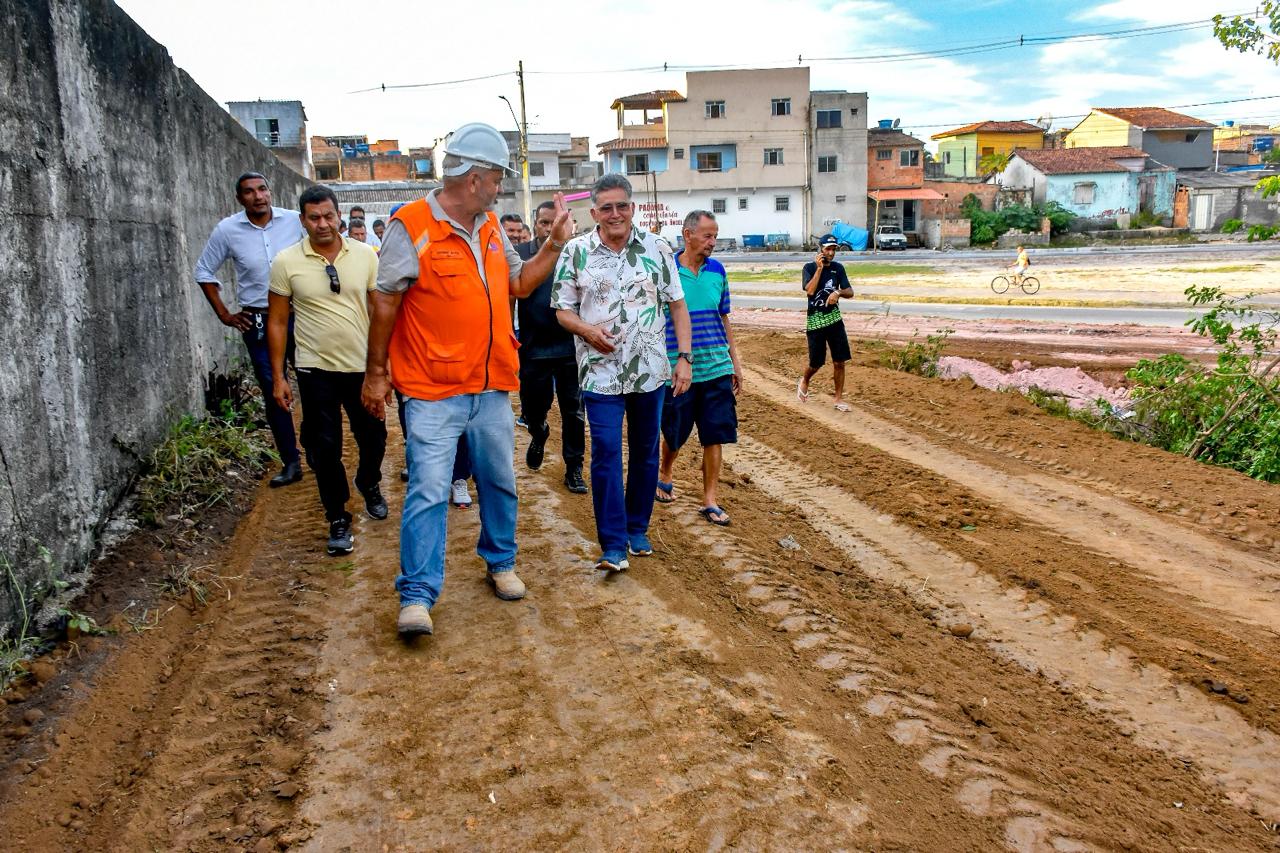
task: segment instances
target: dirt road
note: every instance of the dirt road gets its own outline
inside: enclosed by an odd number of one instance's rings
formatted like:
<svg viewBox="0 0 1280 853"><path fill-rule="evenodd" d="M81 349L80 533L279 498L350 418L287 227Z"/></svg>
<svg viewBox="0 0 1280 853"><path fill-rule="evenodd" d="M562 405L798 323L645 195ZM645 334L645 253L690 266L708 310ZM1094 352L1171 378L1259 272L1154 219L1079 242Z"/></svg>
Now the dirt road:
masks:
<svg viewBox="0 0 1280 853"><path fill-rule="evenodd" d="M48 679L44 691L67 688L64 708L12 739L0 816L13 849L372 850L477 849L1280 850L1280 498L1275 487L1107 437L1041 413L1023 399L864 366L850 370L852 413L837 413L821 391L807 405L795 400L793 377L805 354L802 338L759 332L743 341L751 367L740 406L742 441L728 453L723 498L734 524L718 529L700 520L692 492L654 514L655 555L608 579L594 571L590 499L562 491L558 458L536 474L519 467L521 571L531 594L515 604L494 600L475 554L476 511L453 511L446 594L433 613L438 633L408 648L394 637L398 525L361 518L351 560L325 558L312 484L265 491L215 560L231 594L206 606L175 607L152 631L112 641L111 655L85 684ZM693 482L693 458L683 459L678 481ZM398 480L387 488L393 507L403 498Z"/></svg>

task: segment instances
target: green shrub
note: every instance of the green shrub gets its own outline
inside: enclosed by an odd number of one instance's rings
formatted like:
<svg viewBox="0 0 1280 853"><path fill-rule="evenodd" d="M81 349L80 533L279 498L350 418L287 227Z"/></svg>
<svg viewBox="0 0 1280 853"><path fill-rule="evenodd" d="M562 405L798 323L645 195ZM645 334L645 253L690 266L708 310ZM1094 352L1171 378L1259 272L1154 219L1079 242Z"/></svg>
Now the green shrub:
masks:
<svg viewBox="0 0 1280 853"><path fill-rule="evenodd" d="M1221 227L1221 233L1228 234L1236 234L1246 226L1242 219L1235 218L1225 220Z"/></svg>
<svg viewBox="0 0 1280 853"><path fill-rule="evenodd" d="M1280 226L1274 225L1254 225L1249 227L1247 238L1248 242L1253 242L1269 240L1276 236L1280 231Z"/></svg>
<svg viewBox="0 0 1280 853"><path fill-rule="evenodd" d="M171 428L168 437L148 458L138 489L138 507L140 518L150 524L157 524L162 513L186 518L216 504L229 502L232 492L227 471L234 463L259 472L264 462L275 455L254 422L250 407L237 408L229 401L224 401L220 413L199 419L187 414Z"/></svg>
<svg viewBox="0 0 1280 853"><path fill-rule="evenodd" d="M881 341L874 341L870 344L877 354L877 360L882 367L927 377L937 376L937 363L943 352L948 338L954 330L948 328L939 330L925 337L924 341L917 340L919 333L913 333L912 339L900 347L892 347Z"/></svg>
<svg viewBox="0 0 1280 853"><path fill-rule="evenodd" d="M991 243L1001 235L1011 230L1033 232L1040 231L1042 218L1049 218L1051 234L1060 234L1068 229L1075 215L1055 202L1029 207L1022 205L1009 205L997 211L985 211L975 194L970 193L961 201L960 213L971 222L971 242L977 244Z"/></svg>
<svg viewBox="0 0 1280 853"><path fill-rule="evenodd" d="M1191 287L1184 291L1193 306L1209 306L1207 313L1187 323L1199 334L1212 339L1220 354L1212 370L1175 353L1141 362L1127 373L1133 384L1133 418L1144 433L1143 440L1161 448L1226 467L1269 482L1280 482L1280 356L1274 355L1280 330L1280 312L1259 312L1247 305L1252 296L1227 297L1219 287Z"/></svg>

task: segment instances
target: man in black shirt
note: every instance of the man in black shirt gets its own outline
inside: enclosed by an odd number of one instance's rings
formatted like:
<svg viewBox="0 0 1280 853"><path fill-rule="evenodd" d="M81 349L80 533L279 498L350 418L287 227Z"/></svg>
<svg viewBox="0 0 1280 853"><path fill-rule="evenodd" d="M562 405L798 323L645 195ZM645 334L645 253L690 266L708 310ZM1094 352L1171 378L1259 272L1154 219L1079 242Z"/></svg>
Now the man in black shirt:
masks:
<svg viewBox="0 0 1280 853"><path fill-rule="evenodd" d="M852 357L838 302L840 298L852 298L854 294L843 266L834 260L839 240L832 234L827 234L820 239L820 250L815 260L804 265L802 276L802 286L808 297L806 329L809 359L808 366L797 386L797 396L803 403L808 401L810 380L825 363L828 348L833 362L834 395L835 408L840 411L849 411L849 407L843 400L845 364Z"/></svg>
<svg viewBox="0 0 1280 853"><path fill-rule="evenodd" d="M532 294L518 301L521 412L527 424L531 439L525 461L531 470L540 469L550 428L546 420L554 396L558 397L562 426L562 453L566 467L563 483L571 493L585 494L588 490L581 474L585 450L585 433L573 336L560 325L550 300L554 273L550 273ZM521 257L526 260L536 254L549 235L556 215L554 202L547 201L537 207L534 217L535 239L514 247Z"/></svg>

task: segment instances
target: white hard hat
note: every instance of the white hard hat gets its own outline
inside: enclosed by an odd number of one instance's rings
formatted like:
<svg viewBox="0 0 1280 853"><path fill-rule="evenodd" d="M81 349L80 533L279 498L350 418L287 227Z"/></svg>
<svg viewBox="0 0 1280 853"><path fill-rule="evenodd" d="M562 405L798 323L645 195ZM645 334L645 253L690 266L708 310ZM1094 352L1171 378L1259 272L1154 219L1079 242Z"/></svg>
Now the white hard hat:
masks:
<svg viewBox="0 0 1280 853"><path fill-rule="evenodd" d="M463 161L461 165L442 171L445 176L454 177L462 175L478 166L484 168L500 168L513 176L517 174L509 165L510 153L506 142L500 133L493 127L483 123L468 123L454 131L445 143L444 152L458 157Z"/></svg>

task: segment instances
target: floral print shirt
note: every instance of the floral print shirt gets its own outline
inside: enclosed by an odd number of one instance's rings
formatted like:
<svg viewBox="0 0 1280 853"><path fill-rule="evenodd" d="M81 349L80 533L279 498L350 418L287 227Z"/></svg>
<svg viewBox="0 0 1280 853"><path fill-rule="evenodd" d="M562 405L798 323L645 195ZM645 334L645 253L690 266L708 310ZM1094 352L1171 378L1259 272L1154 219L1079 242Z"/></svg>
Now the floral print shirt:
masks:
<svg viewBox="0 0 1280 853"><path fill-rule="evenodd" d="M649 392L663 386L671 376L667 355L665 305L685 298L671 246L662 238L633 227L631 237L619 254L601 242L597 229L569 241L560 256L554 276L551 307L574 311L585 323L602 326L613 335L614 352L607 354L598 352L581 338L574 338L581 390L608 395Z"/></svg>

